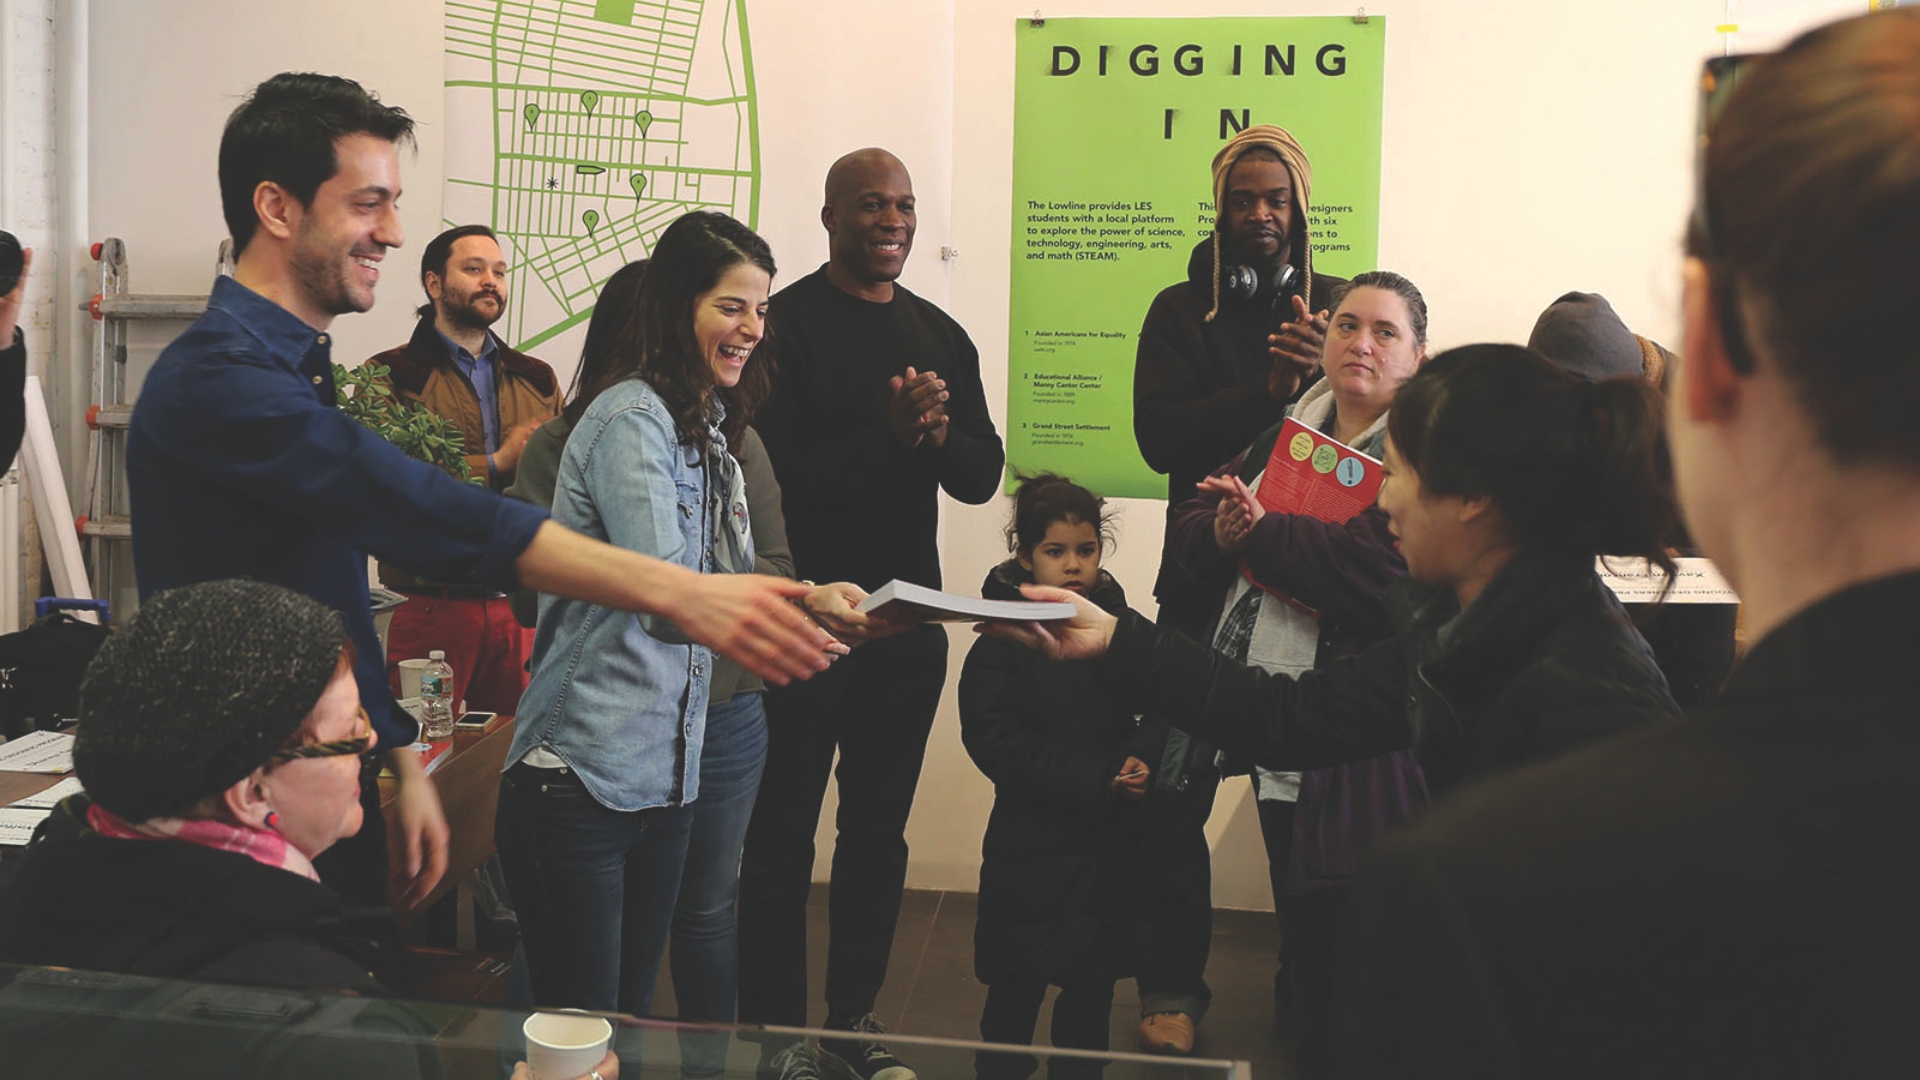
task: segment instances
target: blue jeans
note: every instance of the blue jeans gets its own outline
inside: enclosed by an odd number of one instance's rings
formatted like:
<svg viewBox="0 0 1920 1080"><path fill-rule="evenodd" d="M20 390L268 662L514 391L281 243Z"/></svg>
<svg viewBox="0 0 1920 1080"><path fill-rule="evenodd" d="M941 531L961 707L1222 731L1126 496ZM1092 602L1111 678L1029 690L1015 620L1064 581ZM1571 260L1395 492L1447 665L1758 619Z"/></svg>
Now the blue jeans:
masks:
<svg viewBox="0 0 1920 1080"><path fill-rule="evenodd" d="M699 795L693 805L693 821L671 934L671 975L681 1021L734 1022L738 971L738 947L735 912L741 851L766 759L767 731L761 693L753 690L709 708L700 768ZM727 1036L682 1033L680 1040L684 1072L691 1076L717 1076L724 1070Z"/></svg>
<svg viewBox="0 0 1920 1080"><path fill-rule="evenodd" d="M647 1016L678 893L693 815L692 806L614 812L593 799L570 769L540 769L518 763L504 773L496 821L496 840L521 931L534 1003L541 1007L571 1007Z"/></svg>

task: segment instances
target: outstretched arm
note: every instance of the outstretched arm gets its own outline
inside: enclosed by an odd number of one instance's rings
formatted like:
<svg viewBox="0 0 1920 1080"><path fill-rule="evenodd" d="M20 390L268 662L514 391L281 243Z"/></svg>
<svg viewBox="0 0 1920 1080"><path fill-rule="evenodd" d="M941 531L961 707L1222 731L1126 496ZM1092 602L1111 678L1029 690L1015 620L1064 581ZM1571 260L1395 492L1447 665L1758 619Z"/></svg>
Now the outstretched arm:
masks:
<svg viewBox="0 0 1920 1080"><path fill-rule="evenodd" d="M533 589L622 610L660 615L674 623L691 639L709 647L769 681L781 685L825 670L835 653L845 650L789 601L806 596L811 588L803 583L752 574L705 574L585 537L548 520L515 564L523 583Z"/></svg>

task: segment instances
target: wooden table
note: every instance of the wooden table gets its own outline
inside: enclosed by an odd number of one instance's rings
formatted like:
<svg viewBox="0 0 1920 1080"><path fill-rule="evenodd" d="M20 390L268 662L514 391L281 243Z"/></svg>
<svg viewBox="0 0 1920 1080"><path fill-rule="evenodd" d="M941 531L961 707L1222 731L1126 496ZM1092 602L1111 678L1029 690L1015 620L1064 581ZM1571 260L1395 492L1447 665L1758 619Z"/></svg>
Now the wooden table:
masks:
<svg viewBox="0 0 1920 1080"><path fill-rule="evenodd" d="M58 775L4 771L0 771L0 807L38 793L54 785L72 773Z"/></svg>
<svg viewBox="0 0 1920 1080"><path fill-rule="evenodd" d="M430 776L439 792L451 833L448 867L439 884L420 902L396 913L403 926L457 887L493 853L493 828L501 773L512 738L514 722L511 716L495 717L482 732L456 731L454 747ZM51 787L65 776L0 771L0 805L6 805ZM403 849L391 805L396 797L395 782L384 775L380 781L382 811L387 824L390 855L397 859Z"/></svg>
<svg viewBox="0 0 1920 1080"><path fill-rule="evenodd" d="M514 719L509 715L494 718L482 732L456 730L454 746L430 776L439 793L451 836L447 870L437 885L421 902L395 911L404 926L456 888L494 852L493 831L502 769L513 738ZM397 796L396 781L383 775L380 781L382 812L387 824L390 859L399 860L404 850L393 805Z"/></svg>

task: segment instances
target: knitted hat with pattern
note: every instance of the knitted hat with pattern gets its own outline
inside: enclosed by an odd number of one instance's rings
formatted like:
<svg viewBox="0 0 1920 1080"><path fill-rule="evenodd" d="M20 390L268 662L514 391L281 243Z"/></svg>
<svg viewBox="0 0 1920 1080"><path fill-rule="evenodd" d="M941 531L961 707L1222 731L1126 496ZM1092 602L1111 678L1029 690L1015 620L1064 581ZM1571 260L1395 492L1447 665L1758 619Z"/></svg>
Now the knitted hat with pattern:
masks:
<svg viewBox="0 0 1920 1080"><path fill-rule="evenodd" d="M346 640L340 617L323 603L279 586L242 579L183 586L148 598L128 627L108 637L86 670L80 689L79 724L73 750L76 775L94 802L130 823L180 813L247 776L290 741L333 677Z"/></svg>
<svg viewBox="0 0 1920 1080"><path fill-rule="evenodd" d="M1277 125L1251 125L1227 141L1216 154L1212 163L1213 189L1217 221L1224 221L1228 179L1234 165L1251 150L1266 150L1277 156L1288 170L1293 187L1293 200L1302 226L1292 238L1293 250L1298 256L1302 274L1302 296L1312 296L1311 246L1307 226L1311 205L1312 168L1305 151L1289 132ZM1210 323L1221 307L1220 280L1223 259L1223 238L1217 225L1213 234L1213 306L1204 319Z"/></svg>

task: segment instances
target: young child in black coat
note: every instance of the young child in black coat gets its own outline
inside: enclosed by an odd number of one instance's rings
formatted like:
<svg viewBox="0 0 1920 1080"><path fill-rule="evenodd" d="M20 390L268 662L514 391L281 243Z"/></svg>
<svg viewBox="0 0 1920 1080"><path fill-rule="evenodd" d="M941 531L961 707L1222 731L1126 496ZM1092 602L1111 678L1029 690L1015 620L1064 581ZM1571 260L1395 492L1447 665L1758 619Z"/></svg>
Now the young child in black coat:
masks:
<svg viewBox="0 0 1920 1080"><path fill-rule="evenodd" d="M1140 861L1132 841L1144 819L1150 769L1128 740L1137 738L1136 719L1088 663L1052 661L1006 640L982 637L968 654L959 688L963 742L976 764L995 785L995 800L984 839L975 939L975 972L989 990L980 1029L984 1041L1030 1045L1048 985L1058 986L1051 1031L1054 1047L1106 1050L1115 982L1132 974L1137 949ZM1123 589L1099 566L1109 527L1101 498L1057 475L1044 474L1023 481L1016 493L1008 560L989 573L981 593L989 599L1023 599L1018 586L1030 582L1076 590L1111 612L1125 609ZM980 1052L975 1069L981 1080L1024 1080L1038 1067L1032 1054ZM1057 1056L1048 1067L1051 1080L1098 1076L1099 1061Z"/></svg>

